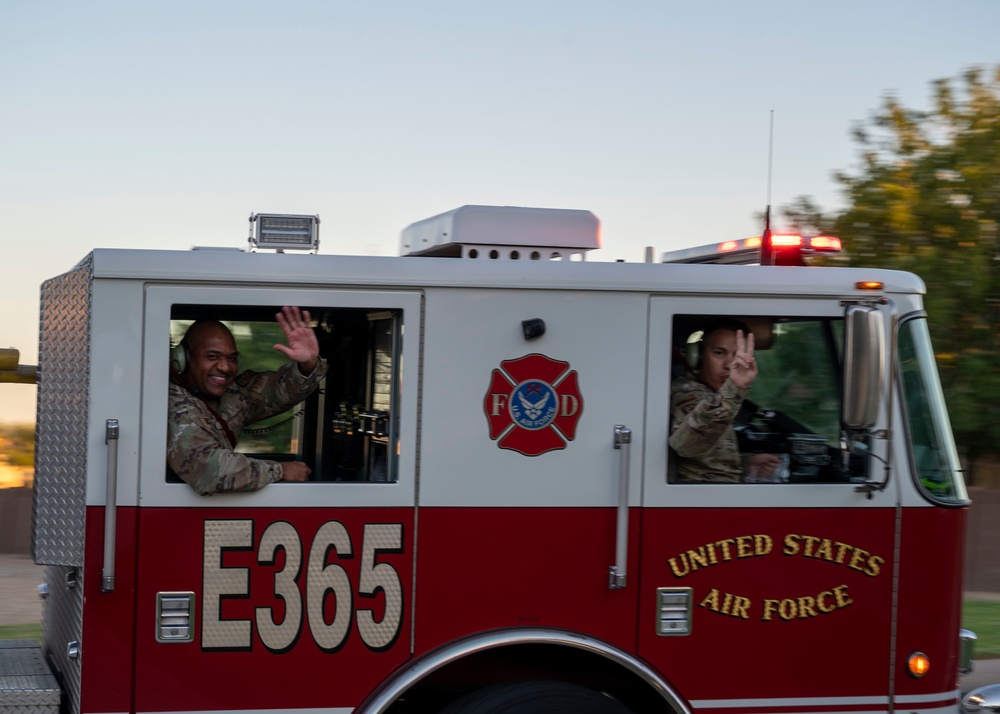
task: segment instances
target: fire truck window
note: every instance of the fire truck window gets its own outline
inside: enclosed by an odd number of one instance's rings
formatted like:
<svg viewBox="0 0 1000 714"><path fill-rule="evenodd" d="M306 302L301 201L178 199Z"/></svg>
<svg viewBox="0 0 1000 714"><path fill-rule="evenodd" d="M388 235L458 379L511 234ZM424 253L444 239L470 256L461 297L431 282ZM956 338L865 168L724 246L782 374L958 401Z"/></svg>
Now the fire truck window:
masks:
<svg viewBox="0 0 1000 714"><path fill-rule="evenodd" d="M812 433L823 438L830 443L837 443L840 432L840 393L837 367L839 360L833 348L837 344L828 333L829 321L799 321L775 324L771 348L759 351L755 356L759 366L758 376L753 386L752 398L766 408L780 409L785 414L801 422Z"/></svg>
<svg viewBox="0 0 1000 714"><path fill-rule="evenodd" d="M395 418L399 396L403 315L401 310L350 308L303 308L311 311L322 356L328 363L328 373L315 393L301 403L284 412L246 426L237 435L235 451L254 458L278 461L302 460L312 468L311 482L392 482L396 480L397 427ZM285 340L274 316L280 307L255 308L219 306L174 305L170 329L172 346L179 344L189 326L200 317L219 319L232 331L240 353L240 371L266 372L276 370L288 360L272 346ZM168 473L168 480L180 480Z"/></svg>
<svg viewBox="0 0 1000 714"><path fill-rule="evenodd" d="M757 338L756 360L759 371L750 391L730 424L718 429L717 441L704 447L705 456L695 456L702 472L711 473L715 467L727 475L710 481L822 483L864 480L867 461L863 456L868 444L858 444L845 463L841 450L841 391L840 368L843 329L842 320L830 318L812 319L751 316L737 316L737 320L749 326ZM698 360L700 328L717 320L719 316L680 316L675 319L674 364L672 370L676 400L677 387L701 382ZM670 482L688 482L685 475L699 472L684 463L680 454L671 452L668 464ZM779 465L764 477L753 466L756 454L776 456ZM672 437L675 444L688 448L682 438ZM688 393L708 388L693 386ZM672 418L680 418L674 408ZM678 427L671 423L672 435ZM734 437L739 460L734 451Z"/></svg>
<svg viewBox="0 0 1000 714"><path fill-rule="evenodd" d="M943 395L936 372L934 355L925 319L911 319L901 324L898 337L899 353L899 372L905 408L905 426L908 431L916 477L922 490L933 500L949 503L965 503L967 498L959 462L947 419Z"/></svg>

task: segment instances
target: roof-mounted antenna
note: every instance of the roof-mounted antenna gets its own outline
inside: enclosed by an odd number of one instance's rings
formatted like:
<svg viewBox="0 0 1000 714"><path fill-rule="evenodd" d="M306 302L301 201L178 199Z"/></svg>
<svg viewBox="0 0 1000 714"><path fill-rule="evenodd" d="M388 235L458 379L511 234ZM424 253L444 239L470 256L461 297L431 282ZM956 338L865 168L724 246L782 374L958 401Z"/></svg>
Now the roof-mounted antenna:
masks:
<svg viewBox="0 0 1000 714"><path fill-rule="evenodd" d="M768 161L767 184L767 200L764 219L764 229L761 238L761 248L760 265L774 265L771 241L770 219L771 203L772 171L773 155L773 140L774 112L773 108L770 112L769 142Z"/></svg>

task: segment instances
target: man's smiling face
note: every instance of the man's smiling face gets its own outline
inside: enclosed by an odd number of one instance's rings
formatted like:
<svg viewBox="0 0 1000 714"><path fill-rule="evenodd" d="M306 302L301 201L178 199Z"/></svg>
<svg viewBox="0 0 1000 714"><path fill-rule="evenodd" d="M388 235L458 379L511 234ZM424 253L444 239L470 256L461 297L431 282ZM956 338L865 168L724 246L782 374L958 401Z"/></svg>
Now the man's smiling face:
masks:
<svg viewBox="0 0 1000 714"><path fill-rule="evenodd" d="M220 324L201 331L188 345L190 361L185 373L189 385L203 394L217 399L221 397L238 374L238 364L239 356L232 335Z"/></svg>

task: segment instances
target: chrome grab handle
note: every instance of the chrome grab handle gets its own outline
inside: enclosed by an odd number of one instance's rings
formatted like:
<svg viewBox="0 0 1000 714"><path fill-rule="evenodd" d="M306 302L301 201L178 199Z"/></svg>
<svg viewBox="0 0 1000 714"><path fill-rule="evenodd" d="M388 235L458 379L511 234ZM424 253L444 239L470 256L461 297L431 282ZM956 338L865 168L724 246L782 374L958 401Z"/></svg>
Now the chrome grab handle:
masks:
<svg viewBox="0 0 1000 714"><path fill-rule="evenodd" d="M116 521L116 505L117 485L119 424L117 419L107 419L106 424L106 442L108 454L107 461L106 494L106 504L104 518L104 555L101 588L101 592L112 592L114 588Z"/></svg>
<svg viewBox="0 0 1000 714"><path fill-rule="evenodd" d="M627 578L629 498L628 490L629 484L629 462L632 431L623 425L614 425L614 448L621 451L619 463L619 481L616 540L615 563L609 570L609 590L626 588Z"/></svg>

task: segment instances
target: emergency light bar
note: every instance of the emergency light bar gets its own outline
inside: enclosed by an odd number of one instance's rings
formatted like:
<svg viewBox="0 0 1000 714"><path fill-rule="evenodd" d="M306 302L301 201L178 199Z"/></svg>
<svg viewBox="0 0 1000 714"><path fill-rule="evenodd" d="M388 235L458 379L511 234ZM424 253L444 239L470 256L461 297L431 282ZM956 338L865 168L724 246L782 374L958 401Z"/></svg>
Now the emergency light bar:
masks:
<svg viewBox="0 0 1000 714"><path fill-rule="evenodd" d="M754 265L761 262L762 236L755 236L741 240L733 240L662 253L661 262L666 263ZM809 255L840 252L842 248L841 239L829 236L803 236L795 234L772 234L771 239L771 251L776 265L805 265L803 258Z"/></svg>
<svg viewBox="0 0 1000 714"><path fill-rule="evenodd" d="M320 221L318 215L272 214L250 214L250 234L248 238L251 247L257 249L274 249L280 252L287 250L306 250L316 252L319 244L318 227Z"/></svg>

